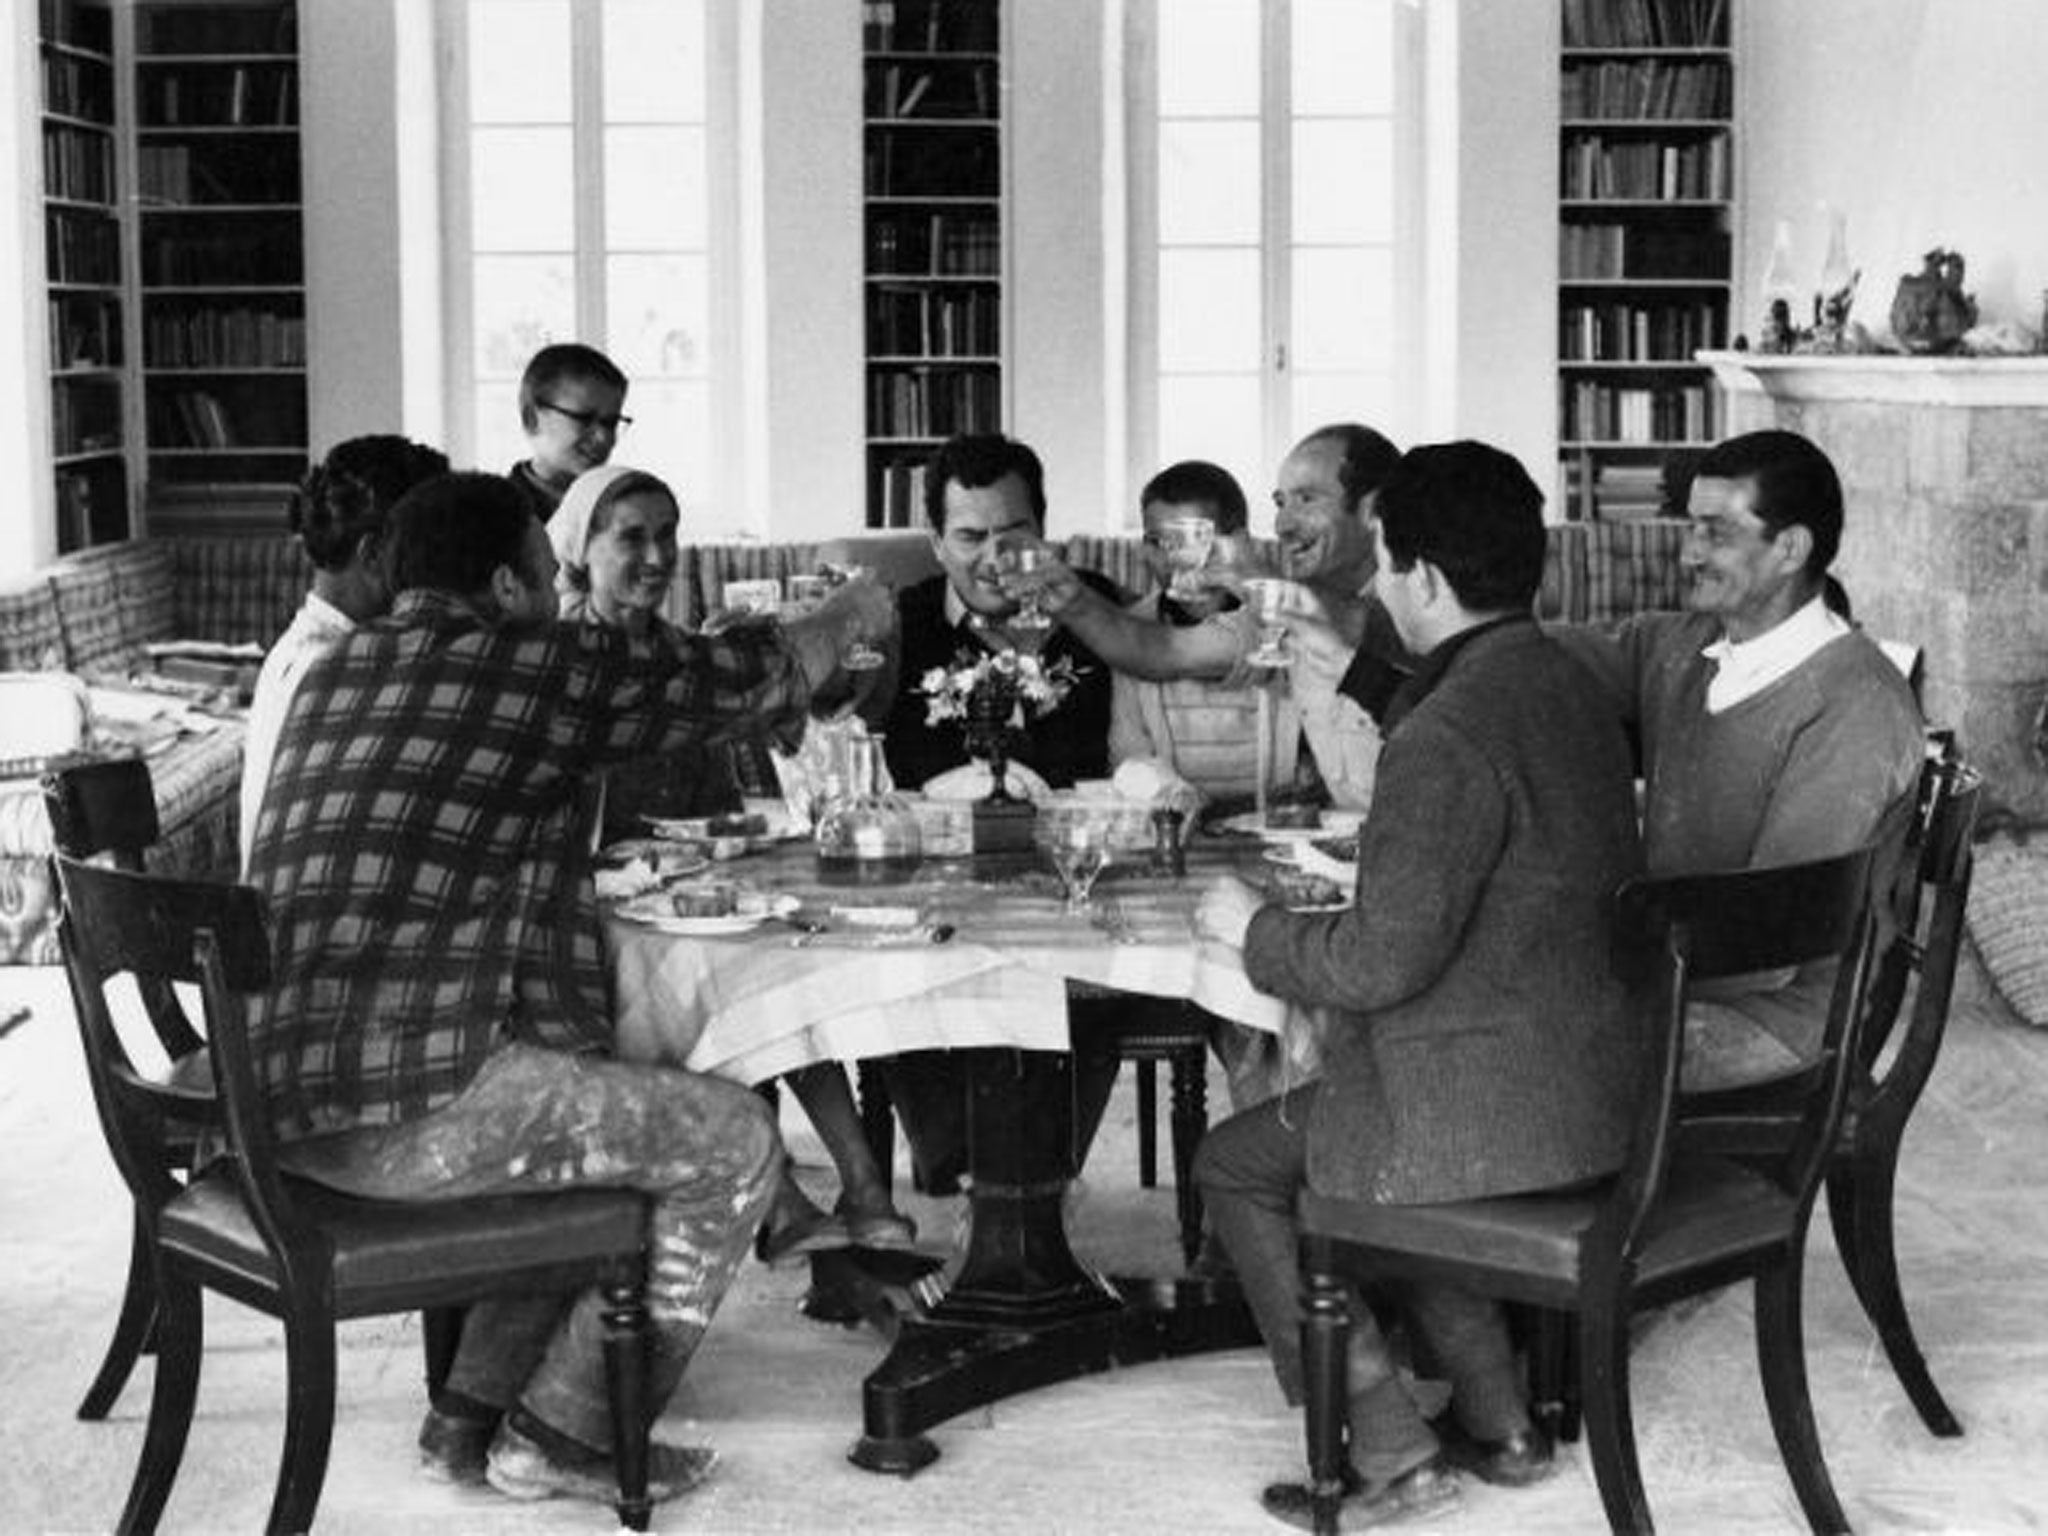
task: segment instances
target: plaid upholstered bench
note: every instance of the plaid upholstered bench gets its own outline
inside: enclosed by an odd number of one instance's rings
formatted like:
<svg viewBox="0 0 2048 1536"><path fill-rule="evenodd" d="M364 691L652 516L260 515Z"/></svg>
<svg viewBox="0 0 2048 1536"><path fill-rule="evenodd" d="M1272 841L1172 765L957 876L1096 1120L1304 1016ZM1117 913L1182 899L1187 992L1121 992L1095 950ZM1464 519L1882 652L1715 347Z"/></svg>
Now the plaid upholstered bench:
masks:
<svg viewBox="0 0 2048 1536"><path fill-rule="evenodd" d="M148 668L147 645L176 639L269 645L288 623L311 578L295 540L281 536L267 539L143 538L94 549L0 587L0 671L60 670L94 682L121 679ZM242 728L231 722L205 734L183 736L149 758L163 837L151 856L153 867L172 873L200 874L231 871L235 864ZM52 837L35 775L0 779L0 963L54 963L54 897L46 873Z"/></svg>

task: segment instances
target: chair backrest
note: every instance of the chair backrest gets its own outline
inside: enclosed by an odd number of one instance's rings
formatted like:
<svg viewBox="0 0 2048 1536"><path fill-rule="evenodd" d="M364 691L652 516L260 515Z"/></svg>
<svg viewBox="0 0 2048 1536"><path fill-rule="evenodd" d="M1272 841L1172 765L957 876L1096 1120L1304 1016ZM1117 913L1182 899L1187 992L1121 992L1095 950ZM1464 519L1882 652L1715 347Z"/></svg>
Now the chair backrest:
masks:
<svg viewBox="0 0 2048 1536"><path fill-rule="evenodd" d="M57 852L82 861L104 855L120 869L139 871L145 867L145 851L160 839L160 826L151 774L146 762L138 757L78 764L45 776L42 793ZM168 983L138 982L147 1017L168 1057L174 1062L203 1049L204 1041L190 1021Z"/></svg>
<svg viewBox="0 0 2048 1536"><path fill-rule="evenodd" d="M137 1069L117 1030L108 985L126 973L141 987L197 984L210 1029L217 1023L227 985L258 986L267 976L268 959L257 895L249 889L171 879L90 864L60 853L54 860L63 903L58 932L96 1105L109 1147L140 1208L152 1215L181 1187L171 1176L165 1136L166 1125L217 1122L219 1112L213 1091L151 1076ZM227 967L208 958L223 951L232 959Z"/></svg>
<svg viewBox="0 0 2048 1536"><path fill-rule="evenodd" d="M1878 850L1871 847L1837 857L1784 866L1630 881L1615 895L1618 962L1633 983L1650 1034L1645 1069L1648 1075L1628 1166L1591 1242L1630 1254L1678 1156L1726 1146L1725 1112L1680 1092L1687 1010L1697 984L1831 960L1838 966L1819 1052L1797 1077L1800 1091L1742 1109L1746 1135L1779 1149L1759 1159L1762 1170L1786 1191L1802 1218L1812 1199L1838 1124L1866 993L1874 930L1871 877Z"/></svg>
<svg viewBox="0 0 2048 1536"><path fill-rule="evenodd" d="M1877 962L1858 1051L1863 1073L1850 1089L1860 1116L1902 1126L1930 1076L1945 1033L1973 868L1973 835L1982 800L1982 778L1965 763L1945 752L1930 757L1923 768L1915 823L1908 846L1908 865L1893 903L1899 930ZM1908 1022L1888 1060L1884 1059L1910 986L1912 1001Z"/></svg>

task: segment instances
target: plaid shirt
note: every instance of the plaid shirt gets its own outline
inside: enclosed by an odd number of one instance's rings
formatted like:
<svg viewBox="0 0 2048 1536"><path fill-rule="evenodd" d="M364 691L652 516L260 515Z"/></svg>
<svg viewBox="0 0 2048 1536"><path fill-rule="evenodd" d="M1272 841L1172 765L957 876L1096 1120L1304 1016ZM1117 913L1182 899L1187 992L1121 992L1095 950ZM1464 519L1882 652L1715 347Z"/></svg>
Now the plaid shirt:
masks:
<svg viewBox="0 0 2048 1536"><path fill-rule="evenodd" d="M770 628L699 638L659 626L646 640L587 625L521 627L487 624L454 595L417 589L401 595L391 616L350 635L306 673L288 714L254 840L248 879L265 894L273 927L274 985L250 1024L280 1132L285 1138L414 1118L453 1099L505 1036L571 1052L608 1048L612 1035L580 782L590 768L742 729L796 725L809 698L802 674Z"/></svg>

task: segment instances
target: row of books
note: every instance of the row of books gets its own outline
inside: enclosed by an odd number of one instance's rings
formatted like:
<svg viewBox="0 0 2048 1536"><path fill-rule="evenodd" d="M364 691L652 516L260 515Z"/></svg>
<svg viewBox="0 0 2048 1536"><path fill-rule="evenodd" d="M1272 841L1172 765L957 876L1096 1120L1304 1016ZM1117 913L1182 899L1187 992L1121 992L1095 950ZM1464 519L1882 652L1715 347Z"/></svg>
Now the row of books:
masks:
<svg viewBox="0 0 2048 1536"><path fill-rule="evenodd" d="M113 141L110 136L90 130L46 124L43 137L43 168L45 193L49 196L112 205L116 196Z"/></svg>
<svg viewBox="0 0 2048 1536"><path fill-rule="evenodd" d="M49 282L63 284L118 284L120 280L120 233L118 223L109 215L70 209L49 209L46 218L46 262Z"/></svg>
<svg viewBox="0 0 2048 1536"><path fill-rule="evenodd" d="M869 288L867 304L867 341L870 354L927 357L994 357L1000 353L1000 300L995 287L961 286L939 289L912 287L874 286Z"/></svg>
<svg viewBox="0 0 2048 1536"><path fill-rule="evenodd" d="M144 72L138 84L139 116L144 127L213 126L293 126L297 123L298 99L296 66L289 64L236 65L224 70L201 71L182 65L177 72Z"/></svg>
<svg viewBox="0 0 2048 1536"><path fill-rule="evenodd" d="M992 367L927 368L911 367L871 367L867 382L868 433L873 437L938 438L964 432L987 432L999 429L1001 414L1000 376Z"/></svg>
<svg viewBox="0 0 2048 1536"><path fill-rule="evenodd" d="M993 119L998 101L996 67L994 61L978 60L936 67L913 68L895 63L870 63L866 72L864 111L869 118L898 119Z"/></svg>
<svg viewBox="0 0 2048 1536"><path fill-rule="evenodd" d="M120 390L112 381L58 380L51 394L53 448L58 457L118 448L122 442Z"/></svg>
<svg viewBox="0 0 2048 1536"><path fill-rule="evenodd" d="M295 286L303 281L303 253L295 241L259 238L260 232L245 228L231 232L164 235L145 241L142 247L143 282L150 285L265 286Z"/></svg>
<svg viewBox="0 0 2048 1536"><path fill-rule="evenodd" d="M179 144L145 144L138 146L136 165L139 192L145 201L181 206L217 204L238 205L296 204L299 197L298 170L294 146L278 145L278 152L252 154L247 144L210 145L203 148Z"/></svg>
<svg viewBox="0 0 2048 1536"><path fill-rule="evenodd" d="M111 63L70 55L45 53L41 61L44 109L48 112L91 121L111 124L113 116L113 80Z"/></svg>
<svg viewBox="0 0 2048 1536"><path fill-rule="evenodd" d="M1725 119L1730 115L1733 98L1729 66L1721 61L1672 63L1654 59L1567 65L1562 74L1561 115L1566 119L1626 119L1630 120Z"/></svg>
<svg viewBox="0 0 2048 1536"><path fill-rule="evenodd" d="M197 390L181 390L151 399L151 441L153 446L176 447L227 448L238 445L235 424L218 396L210 392Z"/></svg>
<svg viewBox="0 0 2048 1536"><path fill-rule="evenodd" d="M1681 227L1569 221L1560 224L1559 275L1566 281L1646 279L1724 281L1731 253L1728 230L1719 226L1703 227L1696 221Z"/></svg>
<svg viewBox="0 0 2048 1536"><path fill-rule="evenodd" d="M56 295L48 302L48 326L52 368L119 367L123 356L123 336L119 303L101 296Z"/></svg>
<svg viewBox="0 0 2048 1536"><path fill-rule="evenodd" d="M864 186L868 197L996 197L1001 190L999 148L995 129L981 125L960 125L947 128L895 129L885 126L870 127L864 148Z"/></svg>
<svg viewBox="0 0 2048 1536"><path fill-rule="evenodd" d="M862 6L863 44L868 51L965 52L995 52L998 46L999 0L866 0Z"/></svg>
<svg viewBox="0 0 2048 1536"><path fill-rule="evenodd" d="M1563 0L1563 41L1566 48L1725 47L1728 42L1728 13L1726 0Z"/></svg>
<svg viewBox="0 0 2048 1536"><path fill-rule="evenodd" d="M49 41L102 53L110 53L112 48L112 11L105 4L81 4L74 0L38 0L39 35Z"/></svg>
<svg viewBox="0 0 2048 1536"><path fill-rule="evenodd" d="M1567 457L1560 466L1560 509L1567 519L1613 521L1684 515L1682 510L1673 507L1664 467L1656 464L1624 463L1598 463L1583 455Z"/></svg>
<svg viewBox="0 0 2048 1536"><path fill-rule="evenodd" d="M297 50L296 8L292 0L263 4L251 0L242 4L180 7L161 4L137 7L137 51L142 55L295 54Z"/></svg>
<svg viewBox="0 0 2048 1536"><path fill-rule="evenodd" d="M1569 136L1562 149L1561 196L1573 200L1608 199L1671 201L1726 200L1730 193L1728 140L1718 133L1698 141L1681 143L1611 139L1598 135Z"/></svg>
<svg viewBox="0 0 2048 1536"><path fill-rule="evenodd" d="M1689 362L1695 349L1725 346L1726 317L1724 304L1704 302L1573 304L1560 308L1559 356L1574 361Z"/></svg>
<svg viewBox="0 0 2048 1536"><path fill-rule="evenodd" d="M877 276L997 276L1001 266L999 224L995 217L979 214L870 211L867 228L867 270Z"/></svg>
<svg viewBox="0 0 2048 1536"><path fill-rule="evenodd" d="M1582 380L1561 391L1560 439L1564 442L1607 442L1641 444L1708 441L1718 436L1716 394L1707 384L1648 386L1618 386Z"/></svg>
<svg viewBox="0 0 2048 1536"><path fill-rule="evenodd" d="M896 460L885 462L878 467L876 493L869 498L868 526L872 528L899 529L923 526L926 478L926 460L919 458L915 460Z"/></svg>
<svg viewBox="0 0 2048 1536"><path fill-rule="evenodd" d="M245 367L301 367L307 362L304 317L245 307L223 309L202 308L175 312L151 311L144 326L145 365L158 368Z"/></svg>

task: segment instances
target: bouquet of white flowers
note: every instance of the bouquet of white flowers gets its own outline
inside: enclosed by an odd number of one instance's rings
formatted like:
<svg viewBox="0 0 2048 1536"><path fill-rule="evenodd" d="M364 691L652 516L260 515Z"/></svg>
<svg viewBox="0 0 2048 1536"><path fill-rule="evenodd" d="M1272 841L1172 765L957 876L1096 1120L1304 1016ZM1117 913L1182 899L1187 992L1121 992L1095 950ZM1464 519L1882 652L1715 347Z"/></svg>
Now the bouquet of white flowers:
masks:
<svg viewBox="0 0 2048 1536"><path fill-rule="evenodd" d="M927 701L927 725L955 719L964 723L1021 726L1027 713L1039 717L1057 708L1074 686L1078 674L1071 658L1063 657L1049 664L1038 656L1011 651L976 654L962 650L950 668L936 667L925 672L919 686Z"/></svg>

